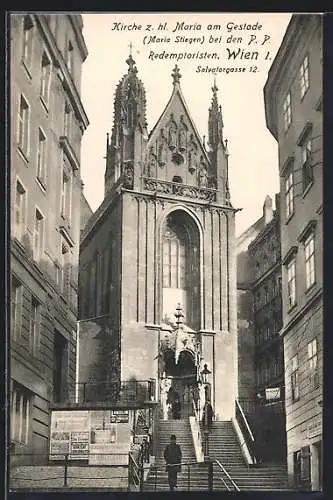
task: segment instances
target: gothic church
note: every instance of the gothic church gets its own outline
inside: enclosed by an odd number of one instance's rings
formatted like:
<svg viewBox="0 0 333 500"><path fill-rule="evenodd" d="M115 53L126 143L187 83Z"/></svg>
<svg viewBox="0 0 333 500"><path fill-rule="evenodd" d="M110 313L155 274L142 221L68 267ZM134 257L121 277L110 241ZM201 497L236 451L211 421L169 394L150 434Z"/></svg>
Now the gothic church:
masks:
<svg viewBox="0 0 333 500"><path fill-rule="evenodd" d="M80 259L80 321L104 317L104 330L100 337L99 349L88 349L80 360L81 380L155 380L156 399L162 400L163 387L175 387L186 404L186 392L202 385L201 374L205 365L209 375L205 382L205 398L211 400L217 420L234 418L237 393L236 269L234 228L236 210L231 205L228 181L228 159L227 142L223 137L222 107L218 104L217 88L214 82L212 101L208 113L208 144L201 140L186 104L180 85L181 74L177 65L172 72L172 95L154 128L147 132L145 89L131 54L127 60L128 70L116 88L114 104L114 122L111 134L107 136L104 200L82 232Z"/></svg>

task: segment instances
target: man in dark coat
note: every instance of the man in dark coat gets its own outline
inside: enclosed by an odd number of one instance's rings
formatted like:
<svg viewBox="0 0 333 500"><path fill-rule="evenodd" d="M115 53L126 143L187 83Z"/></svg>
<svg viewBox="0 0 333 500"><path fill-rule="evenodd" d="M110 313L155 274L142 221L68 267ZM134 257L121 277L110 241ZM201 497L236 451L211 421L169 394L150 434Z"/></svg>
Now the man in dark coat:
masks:
<svg viewBox="0 0 333 500"><path fill-rule="evenodd" d="M164 458L166 462L166 470L168 473L168 479L170 491L174 491L175 488L177 488L177 475L181 470L181 465L182 454L180 446L176 442L176 437L173 433L170 437L170 444L167 445L164 452Z"/></svg>
<svg viewBox="0 0 333 500"><path fill-rule="evenodd" d="M213 418L213 409L211 404L208 400L205 404L204 408L203 417L203 422L205 426L206 427L207 427L209 431L211 431Z"/></svg>
<svg viewBox="0 0 333 500"><path fill-rule="evenodd" d="M181 405L178 395L172 403L172 413L173 419L180 419L181 417Z"/></svg>

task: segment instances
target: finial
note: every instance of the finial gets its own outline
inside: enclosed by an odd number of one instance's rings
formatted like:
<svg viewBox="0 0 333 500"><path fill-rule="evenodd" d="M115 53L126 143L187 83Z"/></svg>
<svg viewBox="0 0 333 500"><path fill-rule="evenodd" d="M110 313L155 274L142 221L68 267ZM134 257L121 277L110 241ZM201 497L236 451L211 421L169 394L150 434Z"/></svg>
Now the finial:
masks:
<svg viewBox="0 0 333 500"><path fill-rule="evenodd" d="M178 329L183 322L182 318L184 318L184 314L182 312L182 308L180 303L178 303L176 310L175 316L177 320L176 322L177 324Z"/></svg>
<svg viewBox="0 0 333 500"><path fill-rule="evenodd" d="M203 145L204 149L206 149L206 145L205 141L206 137L207 136L203 135Z"/></svg>
<svg viewBox="0 0 333 500"><path fill-rule="evenodd" d="M214 84L212 88L213 93L215 94L218 90L218 88L216 84L216 78L214 75Z"/></svg>
<svg viewBox="0 0 333 500"><path fill-rule="evenodd" d="M131 54L130 54L127 60L126 59L126 63L127 63L129 67L129 71L133 71L133 69L136 63L135 62Z"/></svg>
<svg viewBox="0 0 333 500"><path fill-rule="evenodd" d="M130 57L132 55L132 51L133 45L131 41L129 45L130 53Z"/></svg>
<svg viewBox="0 0 333 500"><path fill-rule="evenodd" d="M178 67L177 64L176 64L174 69L172 73L173 80L173 84L179 83L180 81L181 75Z"/></svg>

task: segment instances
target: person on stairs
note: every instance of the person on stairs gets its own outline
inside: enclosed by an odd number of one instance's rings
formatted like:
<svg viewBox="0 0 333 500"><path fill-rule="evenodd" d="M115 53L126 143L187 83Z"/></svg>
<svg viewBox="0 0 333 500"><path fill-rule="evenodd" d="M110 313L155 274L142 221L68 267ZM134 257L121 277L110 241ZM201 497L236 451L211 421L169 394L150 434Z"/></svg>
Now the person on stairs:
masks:
<svg viewBox="0 0 333 500"><path fill-rule="evenodd" d="M213 409L211 404L210 401L206 401L203 412L203 419L202 419L204 426L209 430L207 431L211 432L213 419Z"/></svg>
<svg viewBox="0 0 333 500"><path fill-rule="evenodd" d="M164 458L166 462L166 470L168 473L168 479L170 491L174 491L175 488L177 488L177 476L178 472L181 472L181 466L182 454L180 446L176 442L176 435L172 434L170 437L170 443L166 447L164 451Z"/></svg>
<svg viewBox="0 0 333 500"><path fill-rule="evenodd" d="M173 419L177 419L177 420L181 418L181 405L180 400L178 394L172 404L172 413Z"/></svg>

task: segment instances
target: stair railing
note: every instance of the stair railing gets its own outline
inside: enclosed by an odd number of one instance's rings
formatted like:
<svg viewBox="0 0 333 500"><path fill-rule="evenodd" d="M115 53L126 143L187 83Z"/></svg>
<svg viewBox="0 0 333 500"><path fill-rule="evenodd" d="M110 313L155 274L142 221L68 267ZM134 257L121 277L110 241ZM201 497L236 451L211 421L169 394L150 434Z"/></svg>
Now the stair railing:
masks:
<svg viewBox="0 0 333 500"><path fill-rule="evenodd" d="M252 465L257 463L256 450L256 445L254 437L249 425L248 421L245 415L241 405L237 399L236 402L236 419L234 423L235 429L241 443L242 450L248 465Z"/></svg>
<svg viewBox="0 0 333 500"><path fill-rule="evenodd" d="M182 466L180 467L186 466L187 468L187 491L190 491L191 487L191 466L195 465L198 463L196 462L180 462L182 463L173 464L169 464L168 467ZM159 473L158 469L159 468L155 466L151 468L152 473L154 473L154 491L157 491L158 473Z"/></svg>
<svg viewBox="0 0 333 500"><path fill-rule="evenodd" d="M199 413L195 403L194 399L192 399L192 403L194 416L190 416L189 418L194 447L196 456L197 462L204 462L204 455L203 442L201 433L200 424Z"/></svg>
<svg viewBox="0 0 333 500"><path fill-rule="evenodd" d="M240 491L240 489L236 483L232 478L228 472L218 459L215 462L218 466L220 470L227 478L229 482L230 484L231 482L231 487L229 486L223 476L219 478L221 480L228 490L229 491Z"/></svg>
<svg viewBox="0 0 333 500"><path fill-rule="evenodd" d="M141 445L140 448L139 453L135 461L134 455L130 450L128 460L128 491L143 491L144 476L143 453L143 448Z"/></svg>

